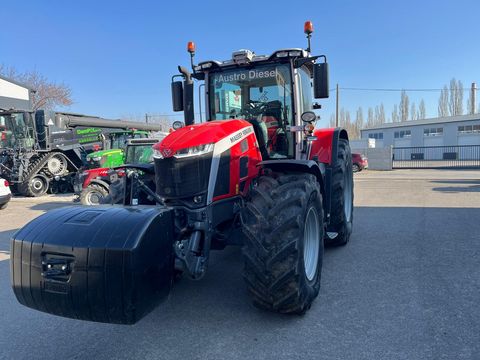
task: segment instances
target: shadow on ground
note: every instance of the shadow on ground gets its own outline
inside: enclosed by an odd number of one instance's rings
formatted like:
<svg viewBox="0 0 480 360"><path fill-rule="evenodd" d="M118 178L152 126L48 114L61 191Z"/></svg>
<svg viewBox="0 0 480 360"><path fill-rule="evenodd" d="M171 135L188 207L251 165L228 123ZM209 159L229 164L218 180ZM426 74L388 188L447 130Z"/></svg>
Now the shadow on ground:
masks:
<svg viewBox="0 0 480 360"><path fill-rule="evenodd" d="M385 358L428 359L451 358L474 359L480 348L477 336L480 332L480 311L477 304L480 293L480 269L478 265L480 223L471 220L480 218L480 208L356 207L354 231L348 246L330 249L325 252L320 295L306 316L287 316L259 311L250 304L242 277L242 256L239 248L229 248L220 252L213 252L209 270L202 281L183 279L175 285L168 300L134 326L122 326L71 320L36 312L17 304L10 287L8 261L0 261L0 317L2 321L0 347L5 358L31 358L32 353L57 358L132 359L243 359L247 358L278 359L378 359ZM5 240L9 235L0 233L0 239Z"/></svg>
<svg viewBox="0 0 480 360"><path fill-rule="evenodd" d="M79 202L61 201L54 201L50 202L46 202L38 204L33 204L35 205L30 206L30 209L35 210L48 211L50 210L68 206L76 205L80 205L80 203Z"/></svg>

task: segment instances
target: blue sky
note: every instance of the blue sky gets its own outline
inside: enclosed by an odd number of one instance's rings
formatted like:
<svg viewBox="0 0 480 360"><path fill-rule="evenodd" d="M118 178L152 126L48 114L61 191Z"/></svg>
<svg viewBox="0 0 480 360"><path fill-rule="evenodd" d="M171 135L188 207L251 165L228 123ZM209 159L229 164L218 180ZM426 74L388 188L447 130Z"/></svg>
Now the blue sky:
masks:
<svg viewBox="0 0 480 360"><path fill-rule="evenodd" d="M478 16L480 9L479 0L435 1L272 1L178 1L174 2L152 1L24 1L2 2L2 14L13 14L13 18L2 17L0 36L0 63L25 71L35 69L54 81L64 82L71 86L75 103L68 110L113 118L146 113L171 114L170 79L179 64L188 65L189 57L185 50L187 40L194 40L197 45L197 60L227 59L235 49L248 48L259 54L268 54L279 48L306 46L302 25L307 18L313 21L315 28L312 45L314 54L327 54L330 65L330 82L345 87L380 88L440 88L454 76L468 87L472 81L480 82L480 56ZM340 98L342 106L354 113L358 105L367 108L384 102L388 116L394 103L399 102L400 93L343 91ZM422 96L426 100L428 116L436 116L438 93L410 93L410 98L418 104ZM334 109L334 96L323 102L324 108L321 112L325 124Z"/></svg>

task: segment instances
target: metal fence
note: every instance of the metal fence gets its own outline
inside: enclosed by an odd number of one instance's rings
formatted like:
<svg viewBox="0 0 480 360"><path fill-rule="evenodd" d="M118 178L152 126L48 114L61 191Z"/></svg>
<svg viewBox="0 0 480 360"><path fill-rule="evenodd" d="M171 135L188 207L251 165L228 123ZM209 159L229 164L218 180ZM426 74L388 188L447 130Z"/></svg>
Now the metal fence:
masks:
<svg viewBox="0 0 480 360"><path fill-rule="evenodd" d="M400 168L480 168L480 145L458 145L454 146L405 147L393 147L393 168L397 169Z"/></svg>

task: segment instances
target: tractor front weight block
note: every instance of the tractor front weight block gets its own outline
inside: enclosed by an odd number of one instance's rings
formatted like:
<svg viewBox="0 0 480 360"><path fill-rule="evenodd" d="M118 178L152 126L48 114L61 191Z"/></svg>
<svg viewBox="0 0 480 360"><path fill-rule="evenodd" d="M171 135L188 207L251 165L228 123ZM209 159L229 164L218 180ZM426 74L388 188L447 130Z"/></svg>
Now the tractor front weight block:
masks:
<svg viewBox="0 0 480 360"><path fill-rule="evenodd" d="M124 324L136 323L168 295L172 283L174 262L173 244L174 238L173 210L159 207L88 207L74 206L51 211L33 220L17 232L11 241L11 279L15 296L21 304L37 310L65 317L100 322Z"/></svg>

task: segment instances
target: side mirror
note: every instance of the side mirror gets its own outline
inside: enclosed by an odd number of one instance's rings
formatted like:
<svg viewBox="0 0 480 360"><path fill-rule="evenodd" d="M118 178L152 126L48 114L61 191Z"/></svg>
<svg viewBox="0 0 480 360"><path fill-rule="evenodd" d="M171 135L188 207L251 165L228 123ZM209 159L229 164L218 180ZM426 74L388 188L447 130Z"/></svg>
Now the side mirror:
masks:
<svg viewBox="0 0 480 360"><path fill-rule="evenodd" d="M323 98L329 98L329 84L328 67L328 63L324 63L319 63L314 65L313 72L314 96L314 98L318 99Z"/></svg>
<svg viewBox="0 0 480 360"><path fill-rule="evenodd" d="M174 121L172 125L172 128L175 130L177 130L183 127L184 127L184 123L181 121Z"/></svg>
<svg viewBox="0 0 480 360"><path fill-rule="evenodd" d="M183 97L183 85L182 81L174 81L171 83L172 99L173 107L173 111L177 112L178 111L182 111L184 110Z"/></svg>

